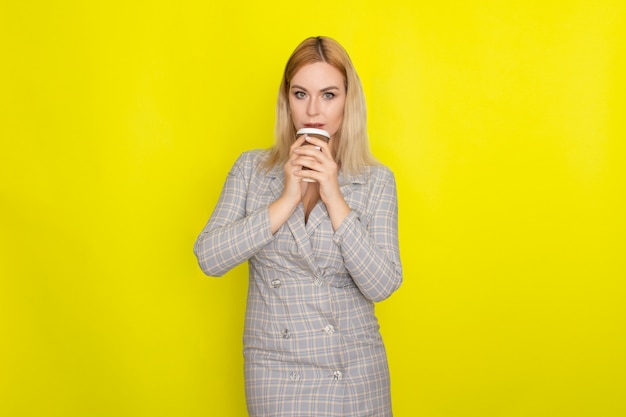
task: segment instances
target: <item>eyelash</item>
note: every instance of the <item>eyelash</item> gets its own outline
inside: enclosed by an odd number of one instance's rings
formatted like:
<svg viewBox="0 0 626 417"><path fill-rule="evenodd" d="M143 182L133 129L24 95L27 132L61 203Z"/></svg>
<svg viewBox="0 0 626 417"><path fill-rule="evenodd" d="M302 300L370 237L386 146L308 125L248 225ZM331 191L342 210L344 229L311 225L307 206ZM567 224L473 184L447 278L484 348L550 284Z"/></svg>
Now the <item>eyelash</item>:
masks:
<svg viewBox="0 0 626 417"><path fill-rule="evenodd" d="M299 99L301 99L305 98L306 94L305 92L301 91L296 91L295 93L294 91L294 96ZM322 97L326 99L333 99L335 96L335 94L331 92L327 92L323 93Z"/></svg>

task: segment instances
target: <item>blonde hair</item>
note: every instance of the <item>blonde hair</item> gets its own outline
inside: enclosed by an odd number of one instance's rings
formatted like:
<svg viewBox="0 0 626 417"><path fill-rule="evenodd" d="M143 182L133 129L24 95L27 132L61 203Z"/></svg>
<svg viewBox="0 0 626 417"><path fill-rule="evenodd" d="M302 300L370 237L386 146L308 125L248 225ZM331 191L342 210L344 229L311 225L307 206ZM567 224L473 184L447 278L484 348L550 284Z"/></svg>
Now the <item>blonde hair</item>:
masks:
<svg viewBox="0 0 626 417"><path fill-rule="evenodd" d="M268 169L287 162L289 155L289 149L295 138L296 133L289 106L289 96L290 82L298 71L305 65L320 62L329 64L341 72L344 77L346 93L346 98L342 126L333 139L335 143L335 160L341 167L343 171L349 174L359 174L365 166L378 164L369 149L367 129L367 116L365 99L360 80L345 49L336 41L327 37L318 36L307 38L297 46L287 62L281 82L278 96L276 113L275 136L276 141L266 165Z"/></svg>

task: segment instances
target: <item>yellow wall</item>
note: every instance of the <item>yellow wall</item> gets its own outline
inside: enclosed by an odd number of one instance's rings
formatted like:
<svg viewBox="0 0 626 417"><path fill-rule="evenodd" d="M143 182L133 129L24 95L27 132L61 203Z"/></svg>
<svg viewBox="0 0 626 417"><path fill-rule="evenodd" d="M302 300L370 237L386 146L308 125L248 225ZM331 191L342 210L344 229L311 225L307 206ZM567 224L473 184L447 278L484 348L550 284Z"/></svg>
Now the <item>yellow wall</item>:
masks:
<svg viewBox="0 0 626 417"><path fill-rule="evenodd" d="M195 263L191 247L216 201L227 170L242 150L271 145L276 90L284 61L305 36L327 34L347 47L360 73L369 102L372 150L396 172L399 187L401 247L405 270L405 286L377 308L389 352L395 413L400 417L424 416L609 417L626 415L626 320L624 96L626 6L623 1L339 1L295 2L131 1L1 2L0 17L0 416L244 416L241 343L247 268L242 265L220 280L203 277Z"/></svg>

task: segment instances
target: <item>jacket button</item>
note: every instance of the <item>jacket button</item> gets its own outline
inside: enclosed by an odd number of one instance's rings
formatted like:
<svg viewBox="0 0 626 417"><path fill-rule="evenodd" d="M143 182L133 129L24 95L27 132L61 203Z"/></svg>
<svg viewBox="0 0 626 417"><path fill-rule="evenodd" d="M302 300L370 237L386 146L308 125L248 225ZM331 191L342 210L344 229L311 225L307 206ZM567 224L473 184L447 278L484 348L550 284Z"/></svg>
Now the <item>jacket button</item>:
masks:
<svg viewBox="0 0 626 417"><path fill-rule="evenodd" d="M321 278L317 277L314 280L314 284L316 287L320 287L322 286L324 282Z"/></svg>
<svg viewBox="0 0 626 417"><path fill-rule="evenodd" d="M291 372L289 376L289 380L293 382L297 382L301 380L301 377L299 373L295 372Z"/></svg>
<svg viewBox="0 0 626 417"><path fill-rule="evenodd" d="M335 330L334 326L330 325L326 325L328 326L325 326L324 330L328 335L332 335L335 331Z"/></svg>
<svg viewBox="0 0 626 417"><path fill-rule="evenodd" d="M289 339L291 336L291 331L290 333L289 329L284 329L282 332L282 337L285 339Z"/></svg>
<svg viewBox="0 0 626 417"><path fill-rule="evenodd" d="M275 279L273 280L272 280L270 285L271 285L272 288L279 288L281 285L281 280L279 279Z"/></svg>
<svg viewBox="0 0 626 417"><path fill-rule="evenodd" d="M336 381L341 381L343 379L343 375L342 371L336 370L338 371L334 371L333 375L333 379Z"/></svg>

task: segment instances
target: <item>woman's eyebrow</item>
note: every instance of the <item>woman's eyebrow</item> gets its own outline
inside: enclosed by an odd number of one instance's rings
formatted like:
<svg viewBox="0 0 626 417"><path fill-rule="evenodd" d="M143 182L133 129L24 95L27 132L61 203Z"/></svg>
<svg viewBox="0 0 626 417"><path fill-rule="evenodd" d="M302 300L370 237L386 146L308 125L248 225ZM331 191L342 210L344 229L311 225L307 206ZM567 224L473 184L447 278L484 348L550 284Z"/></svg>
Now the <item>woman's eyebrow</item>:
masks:
<svg viewBox="0 0 626 417"><path fill-rule="evenodd" d="M328 86L330 87L326 87L320 90L320 92L324 92L332 90L338 90L339 88L340 87L332 86ZM308 91L307 89L301 86L297 85L293 85L289 88L294 89L299 89L304 91Z"/></svg>

